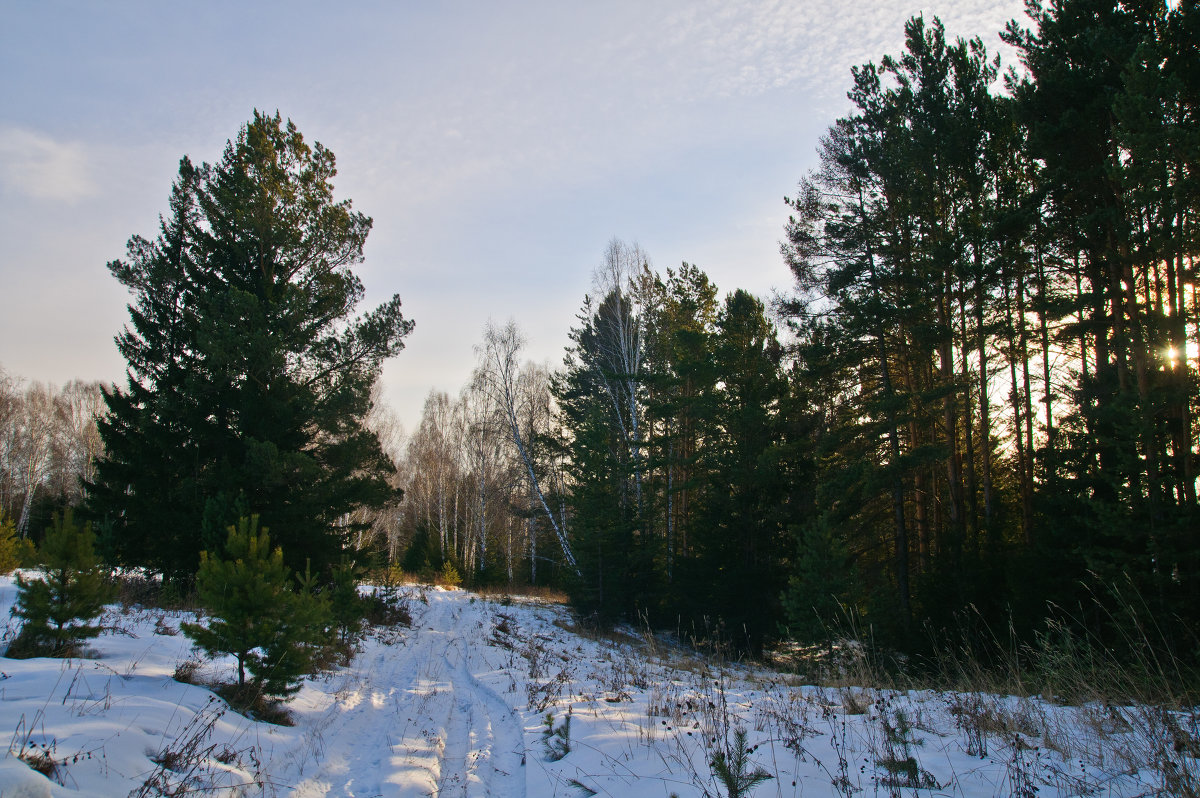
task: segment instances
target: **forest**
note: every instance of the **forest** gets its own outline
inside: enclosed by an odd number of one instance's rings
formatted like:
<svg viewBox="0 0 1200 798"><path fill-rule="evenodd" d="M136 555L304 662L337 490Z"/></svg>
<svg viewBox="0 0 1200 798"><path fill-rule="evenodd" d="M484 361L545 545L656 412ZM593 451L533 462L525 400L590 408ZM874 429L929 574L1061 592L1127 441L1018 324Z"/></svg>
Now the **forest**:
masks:
<svg viewBox="0 0 1200 798"><path fill-rule="evenodd" d="M409 563L453 557L480 579L559 580L582 612L721 637L749 650L782 636L818 643L853 621L907 652L1004 629L1025 640L1057 613L1103 636L1116 632L1115 607L1133 604L1160 624L1171 644L1194 653L1200 592L1197 420L1200 298L1196 286L1200 63L1196 5L1069 3L1030 6L1031 29L1012 23L1001 36L1021 56L1019 68L1007 68L976 39L949 39L938 20L908 22L905 51L853 70L852 112L831 126L819 145L820 165L797 186L782 251L796 279L794 291L768 303L737 290L722 296L697 265L657 271L638 247L613 240L581 309L563 367L515 366L516 329L486 329L477 379L456 398L433 392L406 454Z"/></svg>
<svg viewBox="0 0 1200 798"><path fill-rule="evenodd" d="M350 313L364 291L348 267L358 262L372 221L328 196L334 156L279 120L257 114L217 165L183 163L157 240L131 239L127 258L108 267L132 293L131 324L117 339L130 367L128 388L70 385L59 393L6 376L0 387L0 513L16 520L17 535L38 537L52 510L75 505L96 525L101 555L186 584L227 527L253 512L279 533L288 567L328 574L347 556L430 578L452 570L469 584L561 587L587 622L642 624L755 655L782 640L825 645L855 627L890 649L919 656L947 643L1002 646L1043 635L1054 618L1115 645L1130 608L1159 627L1163 645L1194 661L1200 617L1200 305L1195 258L1200 246L1200 8L1194 2L1030 1L1028 27L1013 21L1001 35L1020 61L1005 65L976 38L951 38L937 19L910 19L903 51L852 70L849 111L819 141L819 166L799 179L780 247L796 283L775 298L714 285L699 264L658 269L639 245L614 238L602 254L561 365L527 363L517 321L484 327L473 378L455 395L431 391L419 424L401 445L373 389L383 360L399 352L410 329L397 298L358 318ZM260 205L260 188L285 205Z"/></svg>

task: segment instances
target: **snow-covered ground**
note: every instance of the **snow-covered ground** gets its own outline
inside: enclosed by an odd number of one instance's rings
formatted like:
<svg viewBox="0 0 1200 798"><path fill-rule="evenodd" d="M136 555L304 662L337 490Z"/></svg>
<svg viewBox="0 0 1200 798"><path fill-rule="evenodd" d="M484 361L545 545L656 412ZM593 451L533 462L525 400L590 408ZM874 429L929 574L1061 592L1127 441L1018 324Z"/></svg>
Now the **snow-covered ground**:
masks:
<svg viewBox="0 0 1200 798"><path fill-rule="evenodd" d="M288 796L610 796L729 795L711 764L718 753L736 764L738 731L746 730L741 785L757 770L770 776L745 792L757 796L948 795L960 796L1148 795L1173 784L1180 795L1197 772L1197 716L1098 706L1061 707L1038 700L967 694L917 693L807 687L772 672L714 665L651 639L629 634L600 639L575 634L567 611L554 605L486 600L463 591L407 587L413 626L402 630L375 630L350 666L307 681L289 705L296 725L284 727L246 720L207 689L174 681L175 667L196 656L178 628L186 614L110 607L103 622L112 630L93 642L94 659L0 660L0 733L9 732L8 756L0 760L0 796L247 795ZM201 676L231 679L232 660L202 664ZM15 592L11 579L0 579L0 613L10 608ZM21 760L54 760L52 779L36 774Z"/></svg>

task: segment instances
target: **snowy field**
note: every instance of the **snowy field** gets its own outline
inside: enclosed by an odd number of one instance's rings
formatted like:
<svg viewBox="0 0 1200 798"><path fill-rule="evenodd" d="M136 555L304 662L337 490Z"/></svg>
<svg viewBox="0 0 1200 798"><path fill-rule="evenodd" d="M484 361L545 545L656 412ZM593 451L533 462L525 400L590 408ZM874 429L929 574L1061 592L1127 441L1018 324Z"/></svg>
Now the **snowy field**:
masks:
<svg viewBox="0 0 1200 798"><path fill-rule="evenodd" d="M296 725L285 727L245 720L207 689L174 681L175 668L196 656L178 629L186 614L111 606L102 621L111 630L92 643L93 659L0 660L0 732L8 735L8 754L0 763L0 796L391 796L686 796L743 794L758 796L1008 796L1196 794L1197 716L1106 706L1063 707L1038 700L978 695L814 688L766 671L720 667L633 633L598 639L577 635L564 608L531 602L487 600L462 591L409 587L412 628L374 631L350 666L309 680L289 704ZM203 663L200 677L232 679L232 660ZM16 593L11 579L0 579L0 609L7 613ZM51 779L34 772L23 760L41 763ZM722 780L713 759L728 763Z"/></svg>

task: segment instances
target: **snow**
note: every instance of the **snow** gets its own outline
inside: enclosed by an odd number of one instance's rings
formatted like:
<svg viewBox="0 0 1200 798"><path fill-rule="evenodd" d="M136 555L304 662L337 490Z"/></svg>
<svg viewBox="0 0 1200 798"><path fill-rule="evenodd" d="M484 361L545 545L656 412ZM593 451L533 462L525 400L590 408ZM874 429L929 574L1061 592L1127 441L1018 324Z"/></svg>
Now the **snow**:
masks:
<svg viewBox="0 0 1200 798"><path fill-rule="evenodd" d="M288 704L295 726L277 726L245 719L206 688L174 681L175 667L197 656L178 625L192 617L189 613L110 606L88 658L0 660L0 730L12 730L6 758L0 759L0 796L107 796L181 794L232 796L495 796L501 798L598 795L623 797L727 795L709 763L744 728L749 751L746 773L759 768L773 776L750 790L754 796L933 795L971 796L1151 794L1173 778L1196 778L1196 746L1171 749L1171 740L1196 741L1196 713L1163 714L1147 708L1065 707L1035 699L973 694L903 693L856 688L826 689L796 684L794 678L760 669L718 665L632 630L604 637L578 635L565 608L531 601L490 601L464 591L407 587L412 628L371 632L349 666L309 679ZM233 678L232 659L203 663L199 674L211 680ZM48 779L20 760L52 758L56 767ZM0 610L10 607L16 594L11 579L0 579Z"/></svg>

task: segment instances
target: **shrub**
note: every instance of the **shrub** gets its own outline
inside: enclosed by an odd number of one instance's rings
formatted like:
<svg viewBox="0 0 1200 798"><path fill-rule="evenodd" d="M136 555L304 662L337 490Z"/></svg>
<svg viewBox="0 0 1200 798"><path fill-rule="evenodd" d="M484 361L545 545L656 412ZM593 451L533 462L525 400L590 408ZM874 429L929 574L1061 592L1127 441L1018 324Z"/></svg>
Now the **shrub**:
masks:
<svg viewBox="0 0 1200 798"><path fill-rule="evenodd" d="M2 512L0 512L0 574L9 574L22 564L18 550L19 541L16 536L15 523Z"/></svg>
<svg viewBox="0 0 1200 798"><path fill-rule="evenodd" d="M364 610L364 618L367 623L375 626L394 627L407 627L412 625L412 615L407 603L401 596L393 584L385 584L377 587L374 592L362 598Z"/></svg>

